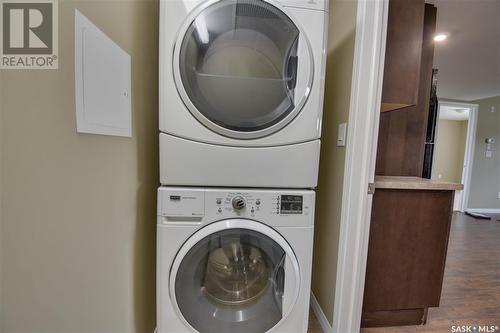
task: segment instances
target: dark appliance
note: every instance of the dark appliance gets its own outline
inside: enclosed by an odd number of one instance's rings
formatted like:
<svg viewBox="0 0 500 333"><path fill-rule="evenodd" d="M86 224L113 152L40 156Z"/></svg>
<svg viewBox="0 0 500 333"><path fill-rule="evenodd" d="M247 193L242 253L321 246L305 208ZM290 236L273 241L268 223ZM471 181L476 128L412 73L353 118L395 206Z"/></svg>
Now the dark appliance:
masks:
<svg viewBox="0 0 500 333"><path fill-rule="evenodd" d="M422 177L429 179L431 178L433 158L435 143L436 130L438 119L438 109L437 86L437 77L438 69L432 69L432 78L430 99L428 120L426 137L424 153L424 159Z"/></svg>

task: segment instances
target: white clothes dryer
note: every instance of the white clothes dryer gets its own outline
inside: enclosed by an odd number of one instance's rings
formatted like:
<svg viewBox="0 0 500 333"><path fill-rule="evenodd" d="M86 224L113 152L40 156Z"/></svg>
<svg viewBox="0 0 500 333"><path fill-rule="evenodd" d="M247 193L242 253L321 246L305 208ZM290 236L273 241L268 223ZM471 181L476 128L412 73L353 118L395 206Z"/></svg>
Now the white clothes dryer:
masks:
<svg viewBox="0 0 500 333"><path fill-rule="evenodd" d="M158 333L200 332L205 333L262 333L266 332L285 333L307 333L311 276L314 208L315 192L299 190L262 190L242 189L161 187L158 192L157 249L157 311Z"/></svg>
<svg viewBox="0 0 500 333"><path fill-rule="evenodd" d="M160 16L160 86L159 116L160 138L160 176L162 184L173 185L282 187L316 187L323 102L327 21L327 0L162 0ZM226 173L228 165L239 171L234 176Z"/></svg>

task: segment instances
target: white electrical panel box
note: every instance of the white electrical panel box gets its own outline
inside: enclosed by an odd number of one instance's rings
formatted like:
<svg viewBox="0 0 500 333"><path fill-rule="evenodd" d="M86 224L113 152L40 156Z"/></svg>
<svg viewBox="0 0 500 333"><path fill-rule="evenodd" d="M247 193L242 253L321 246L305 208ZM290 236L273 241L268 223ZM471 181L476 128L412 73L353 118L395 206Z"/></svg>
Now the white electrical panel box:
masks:
<svg viewBox="0 0 500 333"><path fill-rule="evenodd" d="M75 90L76 110L77 132L86 133L132 137L131 123L131 59L129 54L122 49L89 20L75 9Z"/></svg>

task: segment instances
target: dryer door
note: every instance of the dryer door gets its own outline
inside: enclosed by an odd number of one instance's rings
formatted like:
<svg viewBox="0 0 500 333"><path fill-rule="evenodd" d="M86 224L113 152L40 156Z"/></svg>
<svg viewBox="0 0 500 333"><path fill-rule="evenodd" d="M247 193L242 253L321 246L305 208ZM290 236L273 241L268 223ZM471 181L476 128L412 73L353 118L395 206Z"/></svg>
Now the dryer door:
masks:
<svg viewBox="0 0 500 333"><path fill-rule="evenodd" d="M194 117L207 127L220 134L234 138L247 139L266 136L281 129L299 113L308 98L313 78L313 58L309 42L300 27L284 12L284 8L264 0L219 0L205 2L194 11L181 30L174 52L174 71L177 88L184 102Z"/></svg>
<svg viewBox="0 0 500 333"><path fill-rule="evenodd" d="M289 313L297 299L300 283L299 266L292 250L284 238L272 229L258 222L247 220L234 219L214 223L200 230L185 243L176 256L170 274L170 296L176 310L186 325L198 332L209 333L232 332L248 333L265 332L278 325Z"/></svg>

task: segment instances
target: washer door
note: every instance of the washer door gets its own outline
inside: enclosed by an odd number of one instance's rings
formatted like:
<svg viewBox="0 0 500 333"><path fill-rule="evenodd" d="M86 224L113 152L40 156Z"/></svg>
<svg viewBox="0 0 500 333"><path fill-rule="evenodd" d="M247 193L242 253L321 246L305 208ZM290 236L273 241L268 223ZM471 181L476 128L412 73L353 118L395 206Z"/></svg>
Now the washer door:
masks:
<svg viewBox="0 0 500 333"><path fill-rule="evenodd" d="M172 302L187 326L198 332L207 333L235 332L248 333L266 332L280 323L288 314L296 301L299 291L300 279L298 263L292 250L284 238L274 230L258 222L238 219L216 222L200 230L186 242L176 256L170 274L170 295Z"/></svg>
<svg viewBox="0 0 500 333"><path fill-rule="evenodd" d="M174 50L174 70L176 82L180 95L190 111L202 124L220 134L235 138L245 139L261 137L277 131L285 126L298 114L308 98L313 78L313 60L309 42L299 27L278 6L262 0L220 0L205 2L193 12L183 28Z"/></svg>

